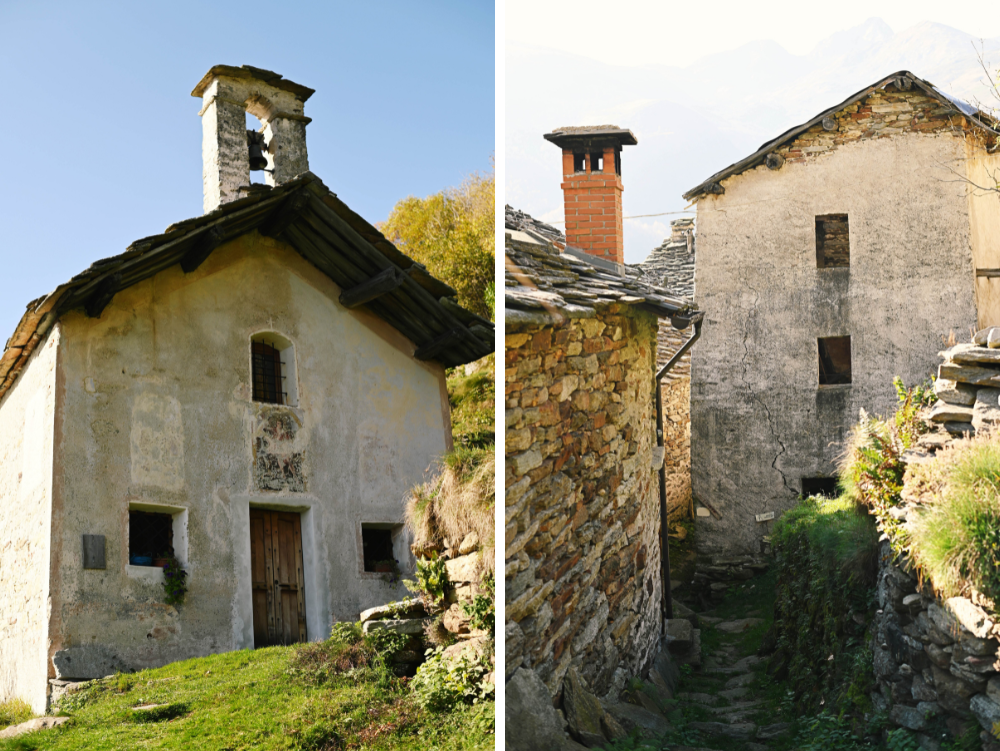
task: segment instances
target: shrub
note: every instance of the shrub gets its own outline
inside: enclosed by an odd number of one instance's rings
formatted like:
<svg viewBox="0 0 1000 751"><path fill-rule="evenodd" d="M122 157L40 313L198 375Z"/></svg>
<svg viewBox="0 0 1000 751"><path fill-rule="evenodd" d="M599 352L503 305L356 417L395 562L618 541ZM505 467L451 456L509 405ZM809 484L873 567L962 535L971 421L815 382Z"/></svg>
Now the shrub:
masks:
<svg viewBox="0 0 1000 751"><path fill-rule="evenodd" d="M419 667L411 685L415 700L425 709L438 712L450 710L460 703L473 704L483 700L492 700L495 692L494 683L487 683L484 679L492 670L487 657L474 655L469 649L457 657L445 658L442 647L427 651L428 659Z"/></svg>
<svg viewBox="0 0 1000 751"><path fill-rule="evenodd" d="M447 594L449 586L447 571L444 559L437 557L429 559L419 559L416 563L415 573L416 579L404 581L405 586L411 591L420 593L424 598L427 605L435 608L443 602Z"/></svg>
<svg viewBox="0 0 1000 751"><path fill-rule="evenodd" d="M910 528L910 545L913 559L930 577L935 587L948 595L962 594L970 585L994 601L1000 601L1000 442L992 435L954 449L935 459L943 478L942 491L917 516Z"/></svg>
<svg viewBox="0 0 1000 751"><path fill-rule="evenodd" d="M934 398L929 386L920 385L907 389L898 377L893 380L899 399L899 406L892 419L872 418L862 409L857 424L853 429L840 465L840 486L849 498L869 509L876 519L880 530L887 535L895 552L900 553L904 544L903 533L899 522L890 514L890 510L899 505L906 465L902 460L902 453L914 444L926 427L917 416L918 410Z"/></svg>
<svg viewBox="0 0 1000 751"><path fill-rule="evenodd" d="M775 526L773 538L777 576L775 608L775 622L777 649L771 668L775 674L787 676L800 708L815 706L821 697L826 697L828 707L863 712L868 708L868 695L874 683L870 659L865 658L865 629L863 616L873 605L878 558L878 534L871 518L845 496L837 499L808 498L784 515Z"/></svg>
<svg viewBox="0 0 1000 751"><path fill-rule="evenodd" d="M187 573L176 559L171 557L163 567L165 599L165 603L171 605L179 605L183 603L187 590L186 583Z"/></svg>
<svg viewBox="0 0 1000 751"><path fill-rule="evenodd" d="M495 585L493 577L489 576L483 583L486 594L478 594L470 601L462 604L463 612L469 620L470 629L487 631L491 639L495 636L495 614L494 589Z"/></svg>

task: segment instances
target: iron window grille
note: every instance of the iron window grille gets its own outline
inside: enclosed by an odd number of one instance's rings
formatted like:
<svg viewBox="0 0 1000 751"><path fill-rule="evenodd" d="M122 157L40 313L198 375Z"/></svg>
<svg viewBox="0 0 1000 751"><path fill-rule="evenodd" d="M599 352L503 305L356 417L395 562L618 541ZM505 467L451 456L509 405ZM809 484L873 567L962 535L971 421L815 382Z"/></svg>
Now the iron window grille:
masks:
<svg viewBox="0 0 1000 751"><path fill-rule="evenodd" d="M280 352L273 344L265 341L253 341L252 346L252 401L279 404L285 404L287 400L287 392L283 389L285 377L282 373L282 367L283 363L280 358Z"/></svg>
<svg viewBox="0 0 1000 751"><path fill-rule="evenodd" d="M129 510L129 561L131 565L140 565L153 566L153 558L165 558L174 556L173 543L173 519L171 514Z"/></svg>

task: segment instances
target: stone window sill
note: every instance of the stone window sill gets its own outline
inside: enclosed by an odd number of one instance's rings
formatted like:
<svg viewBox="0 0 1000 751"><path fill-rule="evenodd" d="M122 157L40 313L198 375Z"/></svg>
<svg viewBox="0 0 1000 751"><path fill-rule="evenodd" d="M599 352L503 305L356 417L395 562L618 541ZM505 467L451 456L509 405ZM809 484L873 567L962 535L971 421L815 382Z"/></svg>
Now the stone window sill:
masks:
<svg viewBox="0 0 1000 751"><path fill-rule="evenodd" d="M126 575L130 578L151 583L157 583L162 584L164 580L162 568L150 566L139 566L128 564L126 566Z"/></svg>
<svg viewBox="0 0 1000 751"><path fill-rule="evenodd" d="M820 391L848 390L854 385L849 383L847 384L821 384L816 387Z"/></svg>

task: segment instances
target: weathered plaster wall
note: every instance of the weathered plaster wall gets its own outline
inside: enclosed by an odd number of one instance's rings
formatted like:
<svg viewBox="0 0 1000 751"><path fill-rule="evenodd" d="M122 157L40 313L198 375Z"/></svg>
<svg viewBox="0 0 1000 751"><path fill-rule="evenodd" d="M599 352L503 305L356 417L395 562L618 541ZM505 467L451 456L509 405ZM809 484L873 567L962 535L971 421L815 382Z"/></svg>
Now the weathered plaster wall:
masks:
<svg viewBox="0 0 1000 751"><path fill-rule="evenodd" d="M61 460L52 536L60 552L54 567L51 650L103 671L118 664L135 669L195 655L253 646L248 512L251 505L301 511L308 638L326 638L333 620L356 619L361 610L405 594L401 586L390 588L379 575L364 573L358 531L363 521L402 523L404 493L444 451L450 430L447 409L442 409L444 370L412 359L413 345L364 310L348 311L336 301L341 290L286 245L252 233L218 248L196 272L185 275L178 265L121 292L96 321L79 312L66 315L60 369L66 413L57 439ZM127 529L129 502L186 509L189 594L179 609L164 605L160 571L128 566ZM295 344L298 406L284 407L251 402L249 338L262 331L275 331ZM107 570L82 570L80 535L107 535ZM405 545L398 546L402 565L411 565Z"/></svg>
<svg viewBox="0 0 1000 751"><path fill-rule="evenodd" d="M571 320L561 326L507 325L505 395L507 405L505 450L506 528L505 532L506 670L507 679L521 666L535 671L558 700L566 672L574 666L596 694L608 693L616 677L638 675L654 655L661 631L661 601L658 486L651 464L655 414L652 391L656 320L625 306L612 305L593 318Z"/></svg>
<svg viewBox="0 0 1000 751"><path fill-rule="evenodd" d="M0 701L15 698L27 700L35 712L44 713L46 706L47 668L47 603L49 591L53 429L56 404L56 369L60 332L57 326L38 347L15 385L0 402Z"/></svg>
<svg viewBox="0 0 1000 751"><path fill-rule="evenodd" d="M788 509L801 489L801 477L832 476L843 441L860 408L886 415L896 401L891 380L897 374L910 384L929 377L937 363L936 352L952 331L961 337L976 321L967 201L963 190L948 181L947 165L959 166L966 150L961 136L912 134L848 142L817 157L787 163L777 172L759 168L725 180L726 194L699 199L696 302L707 315L704 332L692 355L692 483L695 500L705 499L722 517L699 517L699 542L707 551L755 552L772 523L755 523L754 514ZM850 268L816 268L815 216L847 212L850 226ZM851 335L853 384L818 388L817 337Z"/></svg>

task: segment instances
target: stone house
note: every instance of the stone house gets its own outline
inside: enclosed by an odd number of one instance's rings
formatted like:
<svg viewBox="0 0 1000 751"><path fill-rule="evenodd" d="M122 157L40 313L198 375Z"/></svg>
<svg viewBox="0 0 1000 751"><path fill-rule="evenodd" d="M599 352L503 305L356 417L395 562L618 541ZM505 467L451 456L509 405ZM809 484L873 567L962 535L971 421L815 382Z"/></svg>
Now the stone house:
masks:
<svg viewBox="0 0 1000 751"><path fill-rule="evenodd" d="M518 682L518 696L532 683L543 685L558 706L569 676L579 676L592 693L616 700L626 680L645 671L660 648L665 611L661 537L664 511L656 477L663 464L662 438L656 434L655 383L658 323L668 321L691 332L691 320L700 328L700 315L623 264L619 219L617 235L594 243L582 238L569 213L592 206L609 214L612 229L621 204L599 192L621 192L620 144L636 141L630 132L605 125L598 129L565 129L545 137L562 147L568 215L565 242L556 230L508 207L505 219L505 390L506 412L505 467L505 625L506 679ZM569 197L599 193L586 202Z"/></svg>
<svg viewBox="0 0 1000 751"><path fill-rule="evenodd" d="M453 290L398 250L308 171L303 105L313 91L256 67L215 66L192 92L202 100L205 214L133 243L123 254L100 260L28 307L0 359L0 698L22 697L43 712L50 679L86 679L215 652L327 637L332 621L357 618L361 610L400 596L404 590L378 571L394 558L404 570L413 564L403 523L404 495L451 445L451 425L444 370L493 352L493 325L456 305ZM188 593L179 607L164 604L162 558L172 553L188 572ZM246 111L262 120L262 135L246 131ZM250 170L267 166L266 184L250 184Z"/></svg>
<svg viewBox="0 0 1000 751"><path fill-rule="evenodd" d="M690 479L690 364L691 352L687 351L663 377L660 382L663 433L666 500L669 518L673 521L680 518L691 517L694 513ZM663 288L674 298L687 304L693 303L696 248L694 218L683 218L671 221L671 234L640 263L633 265L649 283ZM657 368L662 367L683 346L689 335L661 320L657 334Z"/></svg>
<svg viewBox="0 0 1000 751"><path fill-rule="evenodd" d="M911 385L933 374L937 352L949 339L1000 321L1000 200L975 188L1000 166L992 121L905 70L880 80L762 146L757 152L717 173L684 195L697 203L698 250L695 276L697 305L708 311L703 340L691 355L692 487L699 510L699 544L706 553L758 553L775 519L803 493L832 492L838 456L860 409L885 415L895 408L894 375Z"/></svg>

